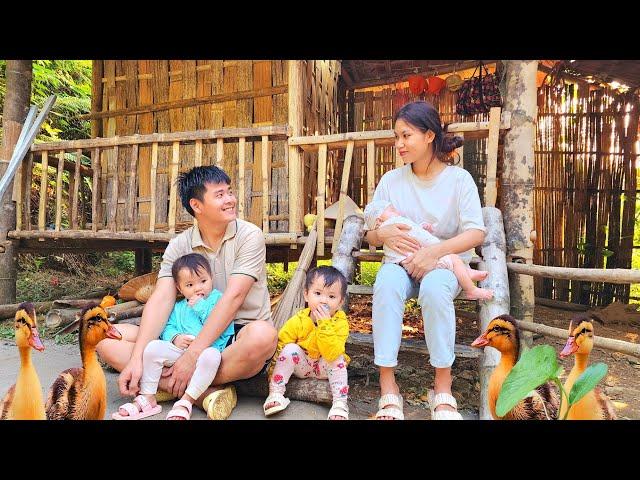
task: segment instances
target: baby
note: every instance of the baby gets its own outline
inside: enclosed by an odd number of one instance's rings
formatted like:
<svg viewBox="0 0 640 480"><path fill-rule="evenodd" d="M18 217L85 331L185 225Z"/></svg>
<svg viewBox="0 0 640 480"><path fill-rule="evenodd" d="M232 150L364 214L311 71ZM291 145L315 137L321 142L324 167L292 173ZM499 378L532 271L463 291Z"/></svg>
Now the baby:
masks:
<svg viewBox="0 0 640 480"><path fill-rule="evenodd" d="M371 230L384 226L398 223L407 225L412 228L407 234L425 246L441 243L439 239L432 234L433 224L425 223L419 225L410 219L405 217L386 200L376 200L367 205L364 212L366 227ZM436 268L444 268L452 271L456 277L467 298L471 300L487 300L493 298L493 290L476 287L473 281L485 280L489 272L474 270L468 267L458 255L450 254L439 258ZM384 244L383 248L386 262L400 264L407 256Z"/></svg>

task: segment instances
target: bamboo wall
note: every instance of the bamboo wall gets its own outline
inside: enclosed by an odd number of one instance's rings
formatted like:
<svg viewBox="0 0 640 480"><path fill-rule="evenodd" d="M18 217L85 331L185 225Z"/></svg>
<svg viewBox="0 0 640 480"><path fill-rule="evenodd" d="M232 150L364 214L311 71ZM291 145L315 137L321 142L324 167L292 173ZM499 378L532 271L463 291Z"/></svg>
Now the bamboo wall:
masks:
<svg viewBox="0 0 640 480"><path fill-rule="evenodd" d="M110 137L127 135L287 124L287 62L283 60L96 60L93 65L94 71L92 113L92 137ZM257 225L262 226L262 167L260 142L247 141L245 148L245 217ZM285 216L288 211L286 141L269 141L270 214ZM156 190L156 225L161 225L167 216L169 185L168 180L172 145L159 145ZM138 173L139 180L137 195L141 199L138 217L138 230L147 230L149 223L149 202L150 192L151 147L140 146ZM101 158L103 192L112 192L113 171L118 171L118 192L127 192L127 159L131 156L122 148L116 160L112 152L104 152ZM238 143L205 143L202 147L203 165L213 164L222 144L222 161L220 165L230 176L235 187L238 182ZM185 172L194 166L195 145L185 145L180 154L179 172ZM288 226L286 221L270 221L270 231L286 231ZM125 217L124 202L119 198L117 212L117 223L122 223ZM178 222L190 222L192 217L179 205ZM105 202L114 202L108 197ZM94 118L100 112L100 118Z"/></svg>
<svg viewBox="0 0 640 480"><path fill-rule="evenodd" d="M587 84L580 85L560 83L541 87L538 93L538 122L536 147L535 228L537 232L533 263L545 265L590 268L631 268L637 186L636 175L638 132L638 97L618 95L606 90L590 90ZM536 295L567 301L592 305L605 305L614 300L628 302L629 285L535 278Z"/></svg>

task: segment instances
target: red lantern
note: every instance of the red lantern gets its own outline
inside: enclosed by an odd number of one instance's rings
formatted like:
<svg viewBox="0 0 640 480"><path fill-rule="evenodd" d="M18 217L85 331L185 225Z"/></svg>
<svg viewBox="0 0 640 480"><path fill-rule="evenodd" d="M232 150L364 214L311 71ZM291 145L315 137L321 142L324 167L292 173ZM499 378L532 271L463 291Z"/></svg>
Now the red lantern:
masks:
<svg viewBox="0 0 640 480"><path fill-rule="evenodd" d="M437 95L444 87L446 83L443 79L437 76L432 76L427 79L428 83L428 87L427 90L429 93Z"/></svg>
<svg viewBox="0 0 640 480"><path fill-rule="evenodd" d="M409 88L413 94L418 95L422 93L426 89L427 85L426 79L420 75L413 75L408 77Z"/></svg>

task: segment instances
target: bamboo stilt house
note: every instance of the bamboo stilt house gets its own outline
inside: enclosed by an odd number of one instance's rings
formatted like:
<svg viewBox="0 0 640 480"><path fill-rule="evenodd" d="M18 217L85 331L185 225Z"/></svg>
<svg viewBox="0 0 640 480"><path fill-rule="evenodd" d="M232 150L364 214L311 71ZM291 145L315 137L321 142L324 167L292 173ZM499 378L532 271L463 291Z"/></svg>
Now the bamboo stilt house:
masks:
<svg viewBox="0 0 640 480"><path fill-rule="evenodd" d="M461 126L465 140L460 162L476 179L483 203L488 186L498 208L509 209L501 190L504 134L492 140L488 136L489 114L466 117L454 113L458 92L445 88L437 93L412 94L406 81L409 75L470 77L478 61L336 60L99 60L93 61L93 95L90 115L92 139L34 145L15 181L14 198L18 207L16 227L8 236L19 241L20 249L162 249L171 237L194 223L178 201L176 176L196 165L217 164L227 171L237 192L239 216L261 226L267 239L269 260L295 259L301 248L290 248L304 242L302 218L307 212L320 213L339 198L341 189L363 208L382 175L399 164L393 147L392 116L407 100L426 99L438 106L443 122ZM531 211L534 219L533 256L535 263L562 266L611 266L630 269L635 205L638 113L636 94L603 93L587 82L586 73L617 74L635 88L640 82L637 70L619 63L576 61L569 75L572 87L542 82L554 62L540 61L538 76L538 111L534 158L528 159L535 201ZM599 303L628 298L628 286L536 278L536 295L583 303ZM329 255L324 245L332 243L334 231L318 224L318 255ZM484 61L490 71L503 78L502 62ZM486 169L491 155L497 158L495 169ZM39 195L31 195L31 184L40 185ZM484 122L482 128L468 130L472 122ZM614 253L601 259L606 250ZM510 112L502 112L503 122Z"/></svg>

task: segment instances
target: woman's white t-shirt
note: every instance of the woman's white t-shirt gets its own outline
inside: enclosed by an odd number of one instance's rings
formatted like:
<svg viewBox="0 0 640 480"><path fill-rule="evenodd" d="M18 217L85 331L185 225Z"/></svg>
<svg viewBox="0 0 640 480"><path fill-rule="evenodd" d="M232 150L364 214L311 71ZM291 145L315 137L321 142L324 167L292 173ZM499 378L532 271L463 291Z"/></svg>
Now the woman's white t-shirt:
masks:
<svg viewBox="0 0 640 480"><path fill-rule="evenodd" d="M477 187L470 173L461 167L448 166L435 178L427 181L419 179L413 172L410 164L385 173L375 190L373 200L387 200L404 216L419 224L426 222L434 224L433 235L442 240L447 240L469 229L476 229L486 232L483 220L480 201ZM471 250L458 254L467 264L473 254Z"/></svg>

